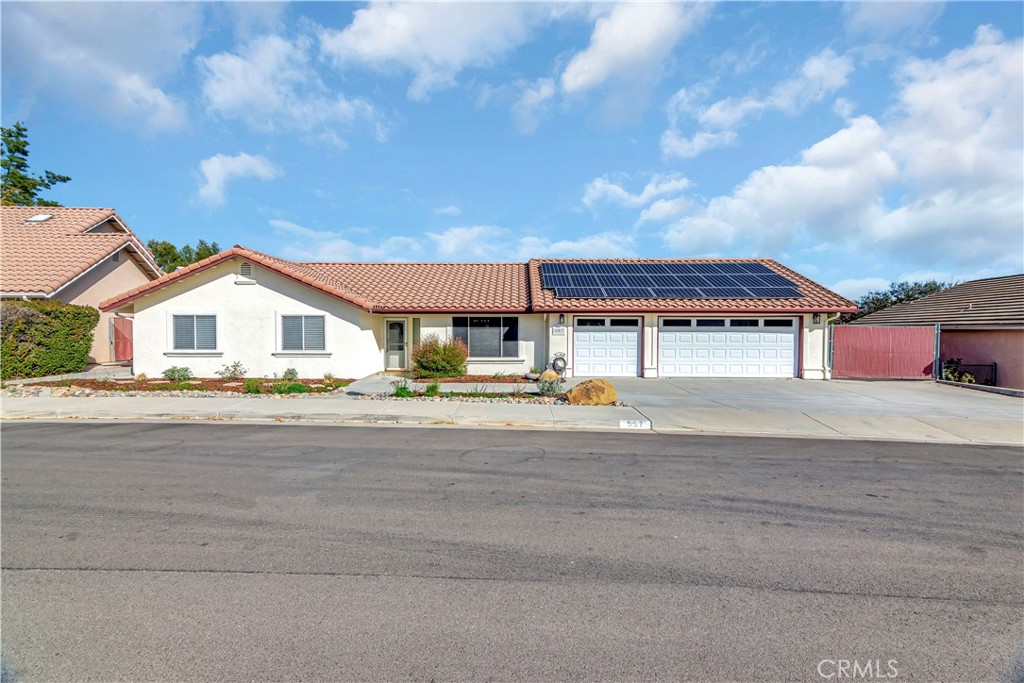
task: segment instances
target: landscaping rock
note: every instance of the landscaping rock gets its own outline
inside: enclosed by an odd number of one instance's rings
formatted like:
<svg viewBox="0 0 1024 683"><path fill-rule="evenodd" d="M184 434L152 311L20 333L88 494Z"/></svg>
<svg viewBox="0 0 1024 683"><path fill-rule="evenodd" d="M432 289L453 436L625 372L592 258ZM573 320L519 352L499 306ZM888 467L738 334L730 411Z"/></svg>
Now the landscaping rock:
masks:
<svg viewBox="0 0 1024 683"><path fill-rule="evenodd" d="M546 381L559 380L560 378L559 374L553 370L548 369L544 371L539 377L538 381Z"/></svg>
<svg viewBox="0 0 1024 683"><path fill-rule="evenodd" d="M614 405L617 400L617 392L610 383L602 379L592 379L583 382L568 391L566 396L570 404L577 405Z"/></svg>

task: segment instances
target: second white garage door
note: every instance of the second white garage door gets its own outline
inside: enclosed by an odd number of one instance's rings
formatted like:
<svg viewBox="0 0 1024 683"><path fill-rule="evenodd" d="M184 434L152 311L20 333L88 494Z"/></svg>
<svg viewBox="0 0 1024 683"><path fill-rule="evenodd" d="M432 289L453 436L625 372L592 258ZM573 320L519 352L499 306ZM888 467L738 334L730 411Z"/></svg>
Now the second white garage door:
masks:
<svg viewBox="0 0 1024 683"><path fill-rule="evenodd" d="M636 318L577 318L574 323L573 345L574 349L574 360L573 375L577 377L608 377L639 376L640 340L640 320Z"/></svg>
<svg viewBox="0 0 1024 683"><path fill-rule="evenodd" d="M662 319L659 332L659 377L794 377L797 373L797 328L795 319L680 319Z"/></svg>

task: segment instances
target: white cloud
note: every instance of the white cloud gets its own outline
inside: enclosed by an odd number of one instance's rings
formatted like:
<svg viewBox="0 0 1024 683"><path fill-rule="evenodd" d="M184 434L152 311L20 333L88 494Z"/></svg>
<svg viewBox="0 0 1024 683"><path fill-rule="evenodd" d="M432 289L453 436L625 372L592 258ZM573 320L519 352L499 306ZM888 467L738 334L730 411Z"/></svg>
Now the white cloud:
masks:
<svg viewBox="0 0 1024 683"><path fill-rule="evenodd" d="M676 173L668 175L654 175L639 193L630 193L619 185L612 182L606 177L598 177L591 181L585 188L582 201L589 209L601 202L609 202L626 207L637 208L644 206L656 198L668 194L676 194L690 187L690 180Z"/></svg>
<svg viewBox="0 0 1024 683"><path fill-rule="evenodd" d="M518 243L517 254L519 259L547 257L604 258L621 257L635 257L634 240L631 235L618 232L604 232L573 239L552 240L533 236L523 237Z"/></svg>
<svg viewBox="0 0 1024 683"><path fill-rule="evenodd" d="M340 232L332 231L314 230L284 219L273 219L268 222L275 230L300 237L301 241L292 240L282 246L281 253L286 258L298 261L332 261L341 262L364 261L407 261L422 254L423 246L417 239L404 236L390 236L375 244L359 244L346 238Z"/></svg>
<svg viewBox="0 0 1024 683"><path fill-rule="evenodd" d="M850 278L841 280L829 286L828 288L847 298L855 301L864 295L871 291L876 291L888 289L890 282L883 278L873 277L865 278Z"/></svg>
<svg viewBox="0 0 1024 683"><path fill-rule="evenodd" d="M279 36L266 35L251 40L236 52L223 52L196 60L203 75L202 92L208 111L224 118L240 120L255 131L270 132L278 129L295 130L308 133L317 131L320 140L336 147L345 147L345 142L333 127L337 125L348 126L358 120L367 120L377 126L378 138L386 134L371 104L362 99L349 99L339 94L329 92L310 63L311 40L301 36L293 42Z"/></svg>
<svg viewBox="0 0 1024 683"><path fill-rule="evenodd" d="M126 125L142 124L144 128L153 131L180 128L187 118L185 103L166 91L164 84L176 76L200 37L203 6L191 3L3 3L3 49L4 77L17 79L27 100L54 94Z"/></svg>
<svg viewBox="0 0 1024 683"><path fill-rule="evenodd" d="M687 253L722 248L741 242L772 251L797 242L848 246L871 260L887 252L914 264L950 264L959 269L995 268L1021 270L1024 259L1024 133L1021 129L1024 75L1024 51L1021 40L1009 41L985 25L977 30L974 44L934 60L908 60L898 71L898 103L885 122L864 115L850 120L846 127L804 151L798 164L757 169L729 195L716 197L666 230L665 244ZM899 197L895 207L886 204L885 196Z"/></svg>
<svg viewBox="0 0 1024 683"><path fill-rule="evenodd" d="M889 38L907 31L920 31L928 28L944 11L944 2L867 2L846 2L843 13L846 29L851 34L868 36L874 39Z"/></svg>
<svg viewBox="0 0 1024 683"><path fill-rule="evenodd" d="M661 153L666 158L682 158L686 159L695 157L711 149L735 145L737 134L733 131L721 131L717 132L699 131L690 138L683 137L677 130L670 128L664 132L660 142Z"/></svg>
<svg viewBox="0 0 1024 683"><path fill-rule="evenodd" d="M454 86L458 73L467 68L489 66L529 39L532 27L548 15L549 9L530 3L403 3L381 2L356 11L352 23L340 30L324 30L321 34L321 49L340 69L359 63L383 70L394 69L411 71L415 75L407 94L413 100L425 100L433 91Z"/></svg>
<svg viewBox="0 0 1024 683"><path fill-rule="evenodd" d="M448 216L457 216L461 215L462 211L458 206L452 205L442 206L434 210L435 215Z"/></svg>
<svg viewBox="0 0 1024 683"><path fill-rule="evenodd" d="M501 245L508 240L508 233L502 228L495 226L465 226L451 228L440 233L427 233L427 237L432 241L440 258L453 261L496 261L507 260L507 252Z"/></svg>
<svg viewBox="0 0 1024 683"><path fill-rule="evenodd" d="M692 203L687 197L679 197L672 199L661 199L654 202L648 207L641 212L640 216L635 225L638 226L642 224L651 222L662 223L679 217L687 212L692 207Z"/></svg>
<svg viewBox="0 0 1024 683"><path fill-rule="evenodd" d="M523 92L512 108L513 119L519 132L526 134L535 132L538 126L540 117L546 113L548 104L555 94L555 88L554 81L549 78L541 78L531 84L523 84Z"/></svg>
<svg viewBox="0 0 1024 683"><path fill-rule="evenodd" d="M638 79L648 81L658 76L661 64L679 40L702 23L710 13L711 3L661 3L625 2L613 6L610 13L597 19L589 46L571 59L561 76L561 87L568 94L580 93L600 86L611 80L626 81L633 85Z"/></svg>
<svg viewBox="0 0 1024 683"><path fill-rule="evenodd" d="M199 190L199 197L206 202L215 205L224 204L227 183L237 178L255 178L268 181L281 175L281 171L265 157L243 153L232 156L217 154L200 162L200 172L203 177L203 183Z"/></svg>

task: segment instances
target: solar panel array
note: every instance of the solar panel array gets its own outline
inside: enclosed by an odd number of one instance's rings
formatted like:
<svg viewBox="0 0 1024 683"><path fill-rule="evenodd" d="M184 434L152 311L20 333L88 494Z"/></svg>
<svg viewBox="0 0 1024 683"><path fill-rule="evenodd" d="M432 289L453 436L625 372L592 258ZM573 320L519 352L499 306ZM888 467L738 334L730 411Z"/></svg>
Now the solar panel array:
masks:
<svg viewBox="0 0 1024 683"><path fill-rule="evenodd" d="M540 265L544 289L555 289L555 296L561 298L797 298L802 296L793 282L760 263L577 263L545 262Z"/></svg>

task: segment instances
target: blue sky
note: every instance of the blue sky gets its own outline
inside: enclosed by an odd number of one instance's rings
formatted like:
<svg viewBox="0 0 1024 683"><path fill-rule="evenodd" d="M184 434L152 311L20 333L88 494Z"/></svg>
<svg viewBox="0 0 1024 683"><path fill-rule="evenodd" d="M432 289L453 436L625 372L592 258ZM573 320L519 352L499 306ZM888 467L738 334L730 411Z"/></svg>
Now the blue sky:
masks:
<svg viewBox="0 0 1024 683"><path fill-rule="evenodd" d="M1021 3L468 3L5 3L2 7L2 119L5 126L21 119L29 128L32 166L73 176L47 196L69 206L112 206L143 238L239 244L296 260L515 260L546 256L770 256L851 297L900 279L969 279L1024 271L1024 91Z"/></svg>

